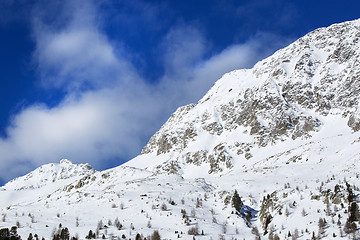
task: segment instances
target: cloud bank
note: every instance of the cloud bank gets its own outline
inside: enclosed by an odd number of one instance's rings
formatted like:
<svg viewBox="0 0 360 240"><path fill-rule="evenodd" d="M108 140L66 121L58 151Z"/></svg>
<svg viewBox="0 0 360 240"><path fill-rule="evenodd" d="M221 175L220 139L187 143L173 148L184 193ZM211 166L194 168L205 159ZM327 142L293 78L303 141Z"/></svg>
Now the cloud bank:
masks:
<svg viewBox="0 0 360 240"><path fill-rule="evenodd" d="M0 178L7 181L40 165L50 162L55 162L62 158L68 158L75 162L87 162L99 169L120 164L138 154L147 140L166 120L177 107L196 101L201 98L217 79L227 72L235 69L251 67L256 61L266 56L284 44L285 40L270 34L259 33L243 43L231 45L219 52L211 53L211 44L199 29L185 24L174 24L163 37L157 47L164 72L156 81L151 81L139 72L131 57L133 53L127 51L123 39L110 40L98 21L101 17L96 5L88 1L68 1L62 7L61 13L66 12L50 24L38 13L33 16L33 31L36 48L33 54L33 60L37 67L40 83L44 89L53 90L58 89L66 93L57 105L50 107L43 103L35 103L17 113L6 130L7 136L0 139L0 167L3 171Z"/></svg>

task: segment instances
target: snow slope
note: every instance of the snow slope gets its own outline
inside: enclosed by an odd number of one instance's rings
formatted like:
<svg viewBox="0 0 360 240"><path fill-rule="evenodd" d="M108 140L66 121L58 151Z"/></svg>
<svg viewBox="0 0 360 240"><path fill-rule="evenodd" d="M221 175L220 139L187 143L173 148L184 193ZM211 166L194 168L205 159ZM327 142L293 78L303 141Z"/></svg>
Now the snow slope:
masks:
<svg viewBox="0 0 360 240"><path fill-rule="evenodd" d="M313 236L326 239L357 238L358 230L353 233L346 232L345 224L349 216L349 205L360 200L357 196L349 199L350 193L359 194L360 144L360 19L315 30L255 65L252 69L237 70L224 75L198 103L179 108L149 141L140 155L121 166L104 171L96 171L86 164L76 165L64 159L58 164L45 165L24 176L8 183L0 189L0 228L18 224L18 232L24 239L31 232L48 239L59 229L59 223L69 228L70 234L84 240L90 229L98 233L96 237L134 239L138 233L148 238L155 230L159 230L162 239L193 239L193 234L198 229L197 239L268 239L276 235L283 239L309 239ZM238 212L232 204L232 198L236 189L244 205ZM319 219L326 222L324 227L319 227Z"/></svg>

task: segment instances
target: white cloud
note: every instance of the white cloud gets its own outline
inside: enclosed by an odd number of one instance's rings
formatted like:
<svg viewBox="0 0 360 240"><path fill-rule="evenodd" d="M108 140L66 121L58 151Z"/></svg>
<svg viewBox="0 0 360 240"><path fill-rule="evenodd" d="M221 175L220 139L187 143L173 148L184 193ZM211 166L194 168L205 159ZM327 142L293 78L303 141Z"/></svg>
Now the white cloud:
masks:
<svg viewBox="0 0 360 240"><path fill-rule="evenodd" d="M193 27L189 26L180 25L171 29L165 37L161 46L164 55L163 60L164 65L166 70L166 74L171 75L185 77L183 72L188 72L194 65L202 59L206 51L206 42L203 36L199 30Z"/></svg>
<svg viewBox="0 0 360 240"><path fill-rule="evenodd" d="M138 153L145 135L149 135L152 128L145 125L155 123L161 109L152 109L157 103L142 88L132 89L128 92L120 88L116 89L103 89L95 91L89 91L76 98L68 97L58 106L50 109L44 106L38 105L25 109L14 118L12 124L7 130L7 139L0 140L0 151L2 155L2 169L11 169L18 165L24 160L29 161L31 167L58 160L63 157L72 159L77 162L88 162L100 169L107 159L120 157L128 158ZM13 173L9 175L1 174L6 178L11 177Z"/></svg>
<svg viewBox="0 0 360 240"><path fill-rule="evenodd" d="M194 30L190 30L181 26L180 28L172 31L177 33L175 43L167 38L165 40L165 49L172 52L169 54L165 54L165 58L167 65L167 69L176 69L178 70L167 71L163 77L161 82L164 86L167 92L176 91L171 95L176 96L176 103L185 104L191 102L195 102L200 99L219 78L227 72L241 68L250 68L258 61L273 53L274 51L290 42L290 39L286 39L269 33L259 33L249 39L245 42L229 46L220 52L209 57L204 56L208 45L199 31ZM178 50L175 46L181 46ZM178 41L182 44L177 44ZM191 62L191 64L186 63Z"/></svg>
<svg viewBox="0 0 360 240"><path fill-rule="evenodd" d="M203 34L195 28L184 25L173 27L165 37L160 47L165 73L154 85L139 76L126 53L120 47L122 42L113 44L100 29L94 8L88 1L84 8L69 3L65 24L55 27L45 25L40 19L34 20L34 38L36 45L34 56L44 86L49 87L65 88L68 94L57 106L50 108L43 104L35 104L23 110L13 117L12 123L7 129L7 137L0 139L0 149L1 155L0 166L3 171L2 178L8 180L35 167L45 163L57 161L64 156L76 162L88 162L96 168L102 168L109 159L128 159L140 152L145 139L157 130L176 107L198 100L220 76L231 70L251 66L257 60L282 44L278 39L260 34L242 44L235 44L212 56L206 57L210 47ZM89 84L91 88L82 88Z"/></svg>
<svg viewBox="0 0 360 240"><path fill-rule="evenodd" d="M34 18L34 36L36 44L36 48L34 55L40 72L43 85L49 87L64 87L69 91L80 90L83 86L96 88L110 85L119 80L127 82L130 78L135 79L135 71L124 57L122 56L121 43L118 43L117 50L113 47L105 35L100 32L98 28L98 18L94 9L95 6L91 5L89 1L67 1L63 10L72 16L60 17L60 21L66 22L66 26L55 28L44 23L38 18Z"/></svg>

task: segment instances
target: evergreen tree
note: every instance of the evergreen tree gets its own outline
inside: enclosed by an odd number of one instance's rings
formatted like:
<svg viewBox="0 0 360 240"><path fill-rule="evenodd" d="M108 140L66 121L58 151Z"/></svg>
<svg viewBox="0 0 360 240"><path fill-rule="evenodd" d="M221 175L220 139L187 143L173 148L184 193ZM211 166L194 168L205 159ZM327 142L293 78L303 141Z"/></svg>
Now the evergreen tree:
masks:
<svg viewBox="0 0 360 240"><path fill-rule="evenodd" d="M167 211L167 207L165 203L162 203L161 208L162 211Z"/></svg>
<svg viewBox="0 0 360 240"><path fill-rule="evenodd" d="M123 227L118 218L116 218L114 222L114 223L118 230L121 230L122 228Z"/></svg>
<svg viewBox="0 0 360 240"><path fill-rule="evenodd" d="M350 222L354 222L359 220L359 208L356 202L352 202L349 208L349 220Z"/></svg>
<svg viewBox="0 0 360 240"><path fill-rule="evenodd" d="M280 240L280 236L279 238L278 234L275 233L274 238L274 240Z"/></svg>
<svg viewBox="0 0 360 240"><path fill-rule="evenodd" d="M70 234L68 228L63 228L61 231L60 235L60 239L63 240L69 240L70 238Z"/></svg>
<svg viewBox="0 0 360 240"><path fill-rule="evenodd" d="M197 199L196 204L196 208L198 208L202 206L202 200L198 198Z"/></svg>
<svg viewBox="0 0 360 240"><path fill-rule="evenodd" d="M234 207L238 214L239 212L240 214L240 211L243 207L243 203L237 191L238 190L235 190L232 198L232 207Z"/></svg>
<svg viewBox="0 0 360 240"><path fill-rule="evenodd" d="M266 216L268 217L266 217L264 222L263 223L264 234L267 234L268 233L267 229L272 219L272 217L269 213L269 215Z"/></svg>
<svg viewBox="0 0 360 240"><path fill-rule="evenodd" d="M15 225L14 228L13 226L9 232L9 229L7 228L0 229L0 240L21 240L21 238L17 233L17 228Z"/></svg>
<svg viewBox="0 0 360 240"><path fill-rule="evenodd" d="M318 224L319 230L318 237L321 238L324 236L325 230L326 222L323 218L319 218Z"/></svg>
<svg viewBox="0 0 360 240"><path fill-rule="evenodd" d="M135 238L135 240L142 240L142 238L140 234L138 232Z"/></svg>
<svg viewBox="0 0 360 240"><path fill-rule="evenodd" d="M188 234L191 235L195 235L195 236L199 234L199 230L197 225L193 226L195 227L191 227L188 231Z"/></svg>
<svg viewBox="0 0 360 240"><path fill-rule="evenodd" d="M58 234L54 234L52 239L55 240L60 240L60 235Z"/></svg>
<svg viewBox="0 0 360 240"><path fill-rule="evenodd" d="M87 236L84 238L88 239L92 239L93 238L93 234L92 230L89 230L89 232Z"/></svg>
<svg viewBox="0 0 360 240"><path fill-rule="evenodd" d="M2 228L4 229L0 229L0 239L4 239L8 237L10 233L9 234L9 229L7 228Z"/></svg>
<svg viewBox="0 0 360 240"><path fill-rule="evenodd" d="M159 233L156 229L151 236L151 240L161 240L161 238Z"/></svg>
<svg viewBox="0 0 360 240"><path fill-rule="evenodd" d="M348 219L350 218L348 218L344 226L344 232L347 234L354 233L356 230L356 226L355 222L352 222Z"/></svg>
<svg viewBox="0 0 360 240"><path fill-rule="evenodd" d="M17 226L12 226L14 227L11 227L10 231L10 235L13 236L17 236Z"/></svg>
<svg viewBox="0 0 360 240"><path fill-rule="evenodd" d="M355 196L352 189L351 185L347 182L346 181L347 192L348 190L348 195L347 199L349 204L354 201Z"/></svg>
<svg viewBox="0 0 360 240"><path fill-rule="evenodd" d="M355 222L359 220L360 220L360 215L359 208L356 202L354 201L355 197L355 196L352 191L350 184L346 183L347 188L348 192L348 198L349 204L348 211L349 215L346 222L344 226L344 232L348 234L353 233L356 231L357 226Z"/></svg>

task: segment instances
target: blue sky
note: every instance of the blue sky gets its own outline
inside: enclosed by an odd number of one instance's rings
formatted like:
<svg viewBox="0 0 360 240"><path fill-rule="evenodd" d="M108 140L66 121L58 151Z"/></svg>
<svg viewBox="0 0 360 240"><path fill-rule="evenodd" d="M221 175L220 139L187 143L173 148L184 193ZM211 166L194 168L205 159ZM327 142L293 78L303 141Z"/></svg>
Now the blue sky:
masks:
<svg viewBox="0 0 360 240"><path fill-rule="evenodd" d="M166 120L177 107L198 101L221 75L231 70L250 67L257 62L312 30L335 23L359 18L360 1L324 1L254 0L250 1L200 0L184 1L104 0L53 1L39 0L5 0L0 3L0 169L0 185L13 178L22 175L43 164L58 161L65 157L76 163L87 162L99 170L117 166L137 155L150 137Z"/></svg>

